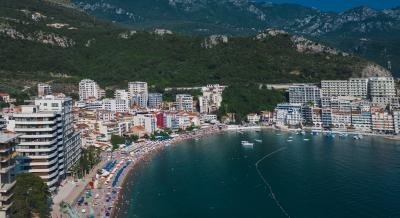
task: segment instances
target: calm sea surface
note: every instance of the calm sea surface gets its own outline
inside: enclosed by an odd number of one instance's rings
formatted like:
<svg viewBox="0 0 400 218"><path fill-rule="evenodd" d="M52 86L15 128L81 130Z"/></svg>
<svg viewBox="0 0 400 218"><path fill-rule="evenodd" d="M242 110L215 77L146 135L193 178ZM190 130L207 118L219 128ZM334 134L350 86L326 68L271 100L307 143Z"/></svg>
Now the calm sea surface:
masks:
<svg viewBox="0 0 400 218"><path fill-rule="evenodd" d="M128 180L124 189L124 202L118 217L162 218L211 217L276 217L325 218L360 217L364 218L393 217L400 217L400 143L376 137L365 137L361 140L355 140L351 137L344 138L306 135L300 136L295 134L270 131L240 133L235 132L212 136L198 141L190 140L167 148L153 157L151 161L136 169ZM255 143L253 149L244 149L241 144L241 140L247 140ZM262 143L255 142L256 139L263 139ZM261 159L257 169L254 165ZM288 142L291 136L293 141Z"/></svg>

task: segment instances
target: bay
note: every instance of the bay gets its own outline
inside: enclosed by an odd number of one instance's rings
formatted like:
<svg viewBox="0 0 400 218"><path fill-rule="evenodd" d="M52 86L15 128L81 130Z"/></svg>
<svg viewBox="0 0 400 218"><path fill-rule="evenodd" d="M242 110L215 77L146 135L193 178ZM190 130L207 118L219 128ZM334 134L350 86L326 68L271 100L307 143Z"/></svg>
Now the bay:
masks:
<svg viewBox="0 0 400 218"><path fill-rule="evenodd" d="M400 217L400 142L377 137L365 137L361 140L355 140L350 136L345 138L308 135L304 136L276 131L248 132L242 134L233 132L210 136L198 141L190 140L169 147L155 155L147 162L136 168L127 180L123 192L124 197L118 217L161 217L166 218L189 217L320 217L328 218L345 217ZM254 143L254 149L244 148L241 143L244 139ZM258 168L267 183L259 176L255 163L260 160ZM255 139L261 139L262 143L256 142ZM266 184L270 185L273 195Z"/></svg>

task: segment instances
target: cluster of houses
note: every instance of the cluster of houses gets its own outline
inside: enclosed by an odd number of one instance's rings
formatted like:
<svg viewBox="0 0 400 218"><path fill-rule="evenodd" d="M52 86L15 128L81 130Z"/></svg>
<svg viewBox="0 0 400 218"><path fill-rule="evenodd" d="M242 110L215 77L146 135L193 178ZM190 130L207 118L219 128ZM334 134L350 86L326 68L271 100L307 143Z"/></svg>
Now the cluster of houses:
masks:
<svg viewBox="0 0 400 218"><path fill-rule="evenodd" d="M307 126L319 129L335 129L383 134L398 134L400 131L400 99L397 94L395 80L391 77L371 77L369 78L351 78L348 80L323 80L320 85L312 84L294 84L290 85L288 90L289 96L289 102L278 104L273 112L266 115L262 121L281 127L297 128ZM251 114L247 119L253 121L257 119L261 119L262 116Z"/></svg>
<svg viewBox="0 0 400 218"><path fill-rule="evenodd" d="M193 96L189 94L177 94L174 102L164 102L162 93L153 93L149 92L147 83L138 81L134 82L129 82L127 89L117 89L114 93L114 98L105 98L105 93L94 80L84 79L79 84L79 101L75 102L75 106L73 110L73 114L76 126L82 134L82 144L85 146L108 147L111 135L134 135L140 138L146 136L150 136L155 133L166 129L174 131L185 130L190 127L200 127L209 123L213 123L217 122L217 117L214 113L219 109L222 101L222 93L225 87L217 84L209 85L197 88L203 93L199 96Z"/></svg>

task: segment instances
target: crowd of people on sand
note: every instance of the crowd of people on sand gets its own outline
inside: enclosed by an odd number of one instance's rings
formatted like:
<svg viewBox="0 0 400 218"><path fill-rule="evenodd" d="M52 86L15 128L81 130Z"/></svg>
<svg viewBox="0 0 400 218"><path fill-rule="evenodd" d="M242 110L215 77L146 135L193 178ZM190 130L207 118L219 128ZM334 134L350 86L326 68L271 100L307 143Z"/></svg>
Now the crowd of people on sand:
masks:
<svg viewBox="0 0 400 218"><path fill-rule="evenodd" d="M106 163L91 180L85 189L76 200L72 206L76 214L77 214L81 217L110 217L119 211L120 207L130 202L119 198L124 198L121 194L122 186L127 175L134 167L136 165L149 160L152 154L178 142L189 139L199 139L207 135L217 133L222 130L219 126L215 125L210 127L189 132L177 134L170 138L156 141L149 140L136 143L117 150L113 152L108 152L103 155L103 158L106 159Z"/></svg>

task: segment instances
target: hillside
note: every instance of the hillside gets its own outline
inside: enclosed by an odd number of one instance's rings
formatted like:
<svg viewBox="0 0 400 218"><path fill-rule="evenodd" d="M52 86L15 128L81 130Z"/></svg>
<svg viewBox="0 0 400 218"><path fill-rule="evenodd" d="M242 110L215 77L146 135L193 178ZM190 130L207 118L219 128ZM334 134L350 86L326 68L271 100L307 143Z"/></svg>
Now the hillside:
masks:
<svg viewBox="0 0 400 218"><path fill-rule="evenodd" d="M77 6L93 15L139 28L167 28L187 34L203 35L218 34L243 35L251 35L268 28L275 28L282 29L294 34L298 34L330 45L375 61L392 70L396 75L400 75L400 7L386 10L377 10L365 7L356 8L340 13L322 12L315 9L293 4L275 4L257 1L239 0L139 0L132 1L119 0L72 0Z"/></svg>
<svg viewBox="0 0 400 218"><path fill-rule="evenodd" d="M19 95L22 89L33 92L35 83L39 81L50 81L57 91L62 91L68 94L76 93L78 81L83 78L90 78L99 82L102 86L115 87L126 87L128 81L139 80L149 81L153 89L161 90L167 86L179 86L200 85L215 83L245 87L252 84L288 82L315 82L321 79L335 79L366 74L388 75L387 71L374 67L372 63L300 37L290 35L283 31L267 30L260 34L249 37L229 37L225 36L195 37L184 36L160 29L150 32L133 30L91 17L78 10L61 6L57 3L35 0L20 0L16 2L9 0L0 5L0 47L0 74L0 91L9 91Z"/></svg>

